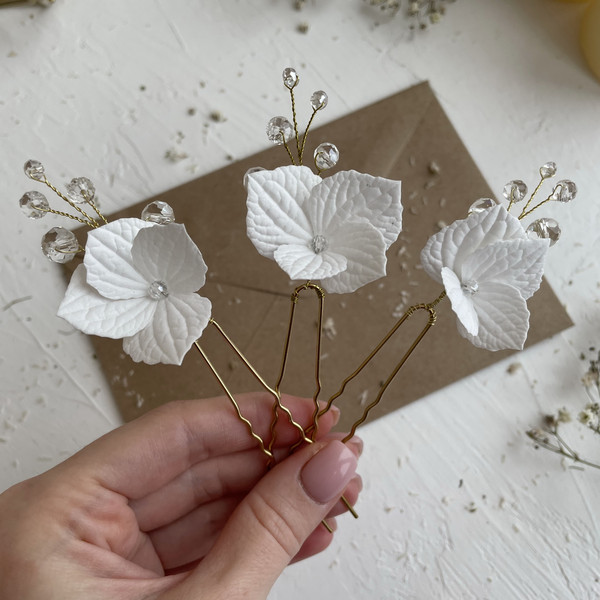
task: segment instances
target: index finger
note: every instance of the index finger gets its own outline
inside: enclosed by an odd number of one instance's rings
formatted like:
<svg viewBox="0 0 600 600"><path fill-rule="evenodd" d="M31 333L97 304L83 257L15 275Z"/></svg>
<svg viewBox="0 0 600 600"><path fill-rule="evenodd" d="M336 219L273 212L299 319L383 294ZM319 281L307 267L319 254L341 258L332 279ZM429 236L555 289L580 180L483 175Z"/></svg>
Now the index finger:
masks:
<svg viewBox="0 0 600 600"><path fill-rule="evenodd" d="M81 451L63 465L65 469L86 469L102 486L132 499L140 498L165 484L198 462L208 458L256 448L258 444L251 436L246 425L239 420L233 408L225 397L209 399L171 402L107 434ZM236 399L244 416L251 422L255 431L267 444L270 438L273 397L266 393L239 394ZM313 400L284 395L281 400L291 411L296 421L305 429L311 422L314 406ZM281 414L276 427L275 447L288 447L299 439L299 433L286 416ZM339 413L336 409L322 416L319 421L319 435L325 435L337 421Z"/></svg>

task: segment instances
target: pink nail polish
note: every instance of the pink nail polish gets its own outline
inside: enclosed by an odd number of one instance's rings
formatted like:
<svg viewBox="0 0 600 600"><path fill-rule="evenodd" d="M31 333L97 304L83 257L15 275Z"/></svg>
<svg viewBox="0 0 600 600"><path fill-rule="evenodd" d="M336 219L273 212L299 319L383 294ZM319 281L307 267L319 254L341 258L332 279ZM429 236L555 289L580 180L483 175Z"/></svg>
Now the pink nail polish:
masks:
<svg viewBox="0 0 600 600"><path fill-rule="evenodd" d="M304 465L300 475L302 485L307 494L315 501L323 504L339 497L355 473L357 465L357 459L354 453L340 441L334 440L325 446Z"/></svg>
<svg viewBox="0 0 600 600"><path fill-rule="evenodd" d="M355 435L349 440L348 439L347 445L354 446L355 450L358 454L358 456L361 456L363 449L364 446L363 441L359 436Z"/></svg>

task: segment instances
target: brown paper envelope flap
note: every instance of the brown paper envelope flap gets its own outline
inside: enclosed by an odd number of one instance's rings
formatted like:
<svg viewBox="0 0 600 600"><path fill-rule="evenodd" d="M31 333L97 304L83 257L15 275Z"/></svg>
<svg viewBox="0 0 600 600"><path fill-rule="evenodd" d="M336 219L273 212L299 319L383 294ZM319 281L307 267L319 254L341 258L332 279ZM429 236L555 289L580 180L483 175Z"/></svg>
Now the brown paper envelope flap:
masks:
<svg viewBox="0 0 600 600"><path fill-rule="evenodd" d="M387 277L348 295L327 294L325 307L326 325L322 348L322 397L326 399L355 368L410 304L434 300L442 289L420 269L420 252L430 235L456 219L464 217L470 204L478 198L493 195L426 82L318 128L309 134L305 157L311 157L314 147L325 140L337 144L341 157L338 169L350 169L403 181L403 232L388 252ZM285 150L277 146L153 198L168 202L200 248L209 267L208 284L199 292L213 301L214 316L272 386L278 378L290 307L289 296L294 286L274 262L259 255L245 235L245 192L241 181L248 167L274 168L287 163ZM475 348L458 334L448 300L440 304L438 320L400 372L373 416L380 416L496 362L511 352L495 353ZM123 354L120 342L94 338L97 352L125 420L168 400L222 394L215 380L197 352L190 351L181 367L139 365ZM427 321L422 310L395 334L379 357L347 390L339 404L344 408L341 424L344 428L358 416ZM291 353L282 389L286 392L312 396L315 387L314 364L318 302L309 294L303 294L298 306ZM546 282L529 302L531 321L528 346L573 324ZM200 341L228 384L236 392L259 387L212 327ZM149 200L119 212L111 218L137 215Z"/></svg>

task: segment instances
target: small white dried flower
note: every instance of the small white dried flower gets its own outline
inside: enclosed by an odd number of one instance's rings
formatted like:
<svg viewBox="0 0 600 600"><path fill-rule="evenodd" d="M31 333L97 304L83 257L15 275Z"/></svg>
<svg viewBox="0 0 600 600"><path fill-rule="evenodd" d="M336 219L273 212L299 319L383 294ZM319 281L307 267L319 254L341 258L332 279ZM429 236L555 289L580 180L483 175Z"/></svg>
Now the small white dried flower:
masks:
<svg viewBox="0 0 600 600"><path fill-rule="evenodd" d="M572 417L570 413L567 409L563 407L563 408L559 409L557 415L557 421L560 423L568 423L572 421Z"/></svg>
<svg viewBox="0 0 600 600"><path fill-rule="evenodd" d="M598 415L600 414L600 404L597 402L592 402L587 404L585 408L593 413L593 414Z"/></svg>
<svg viewBox="0 0 600 600"><path fill-rule="evenodd" d="M595 372L591 370L586 372L582 378L582 382L584 386L588 388L592 388L598 386L599 382L598 373Z"/></svg>
<svg viewBox="0 0 600 600"><path fill-rule="evenodd" d="M549 443L549 439L548 432L542 429L538 428L533 428L525 432L529 437L535 441L541 443Z"/></svg>
<svg viewBox="0 0 600 600"><path fill-rule="evenodd" d="M579 422L589 427L593 427L597 425L598 421L598 415L591 410L587 408L585 410L580 412L578 416Z"/></svg>

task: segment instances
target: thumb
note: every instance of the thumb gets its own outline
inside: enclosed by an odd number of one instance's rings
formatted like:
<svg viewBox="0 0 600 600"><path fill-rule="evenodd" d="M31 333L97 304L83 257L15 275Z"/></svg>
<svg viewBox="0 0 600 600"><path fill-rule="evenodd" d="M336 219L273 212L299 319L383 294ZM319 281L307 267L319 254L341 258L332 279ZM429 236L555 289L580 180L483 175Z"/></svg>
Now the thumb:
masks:
<svg viewBox="0 0 600 600"><path fill-rule="evenodd" d="M318 442L302 449L280 463L257 484L240 504L229 520L212 550L185 583L193 586L197 594L199 589L205 593L212 588L214 595L206 595L212 598L265 598L277 578L338 500L355 474L357 459L353 451L339 440Z"/></svg>

